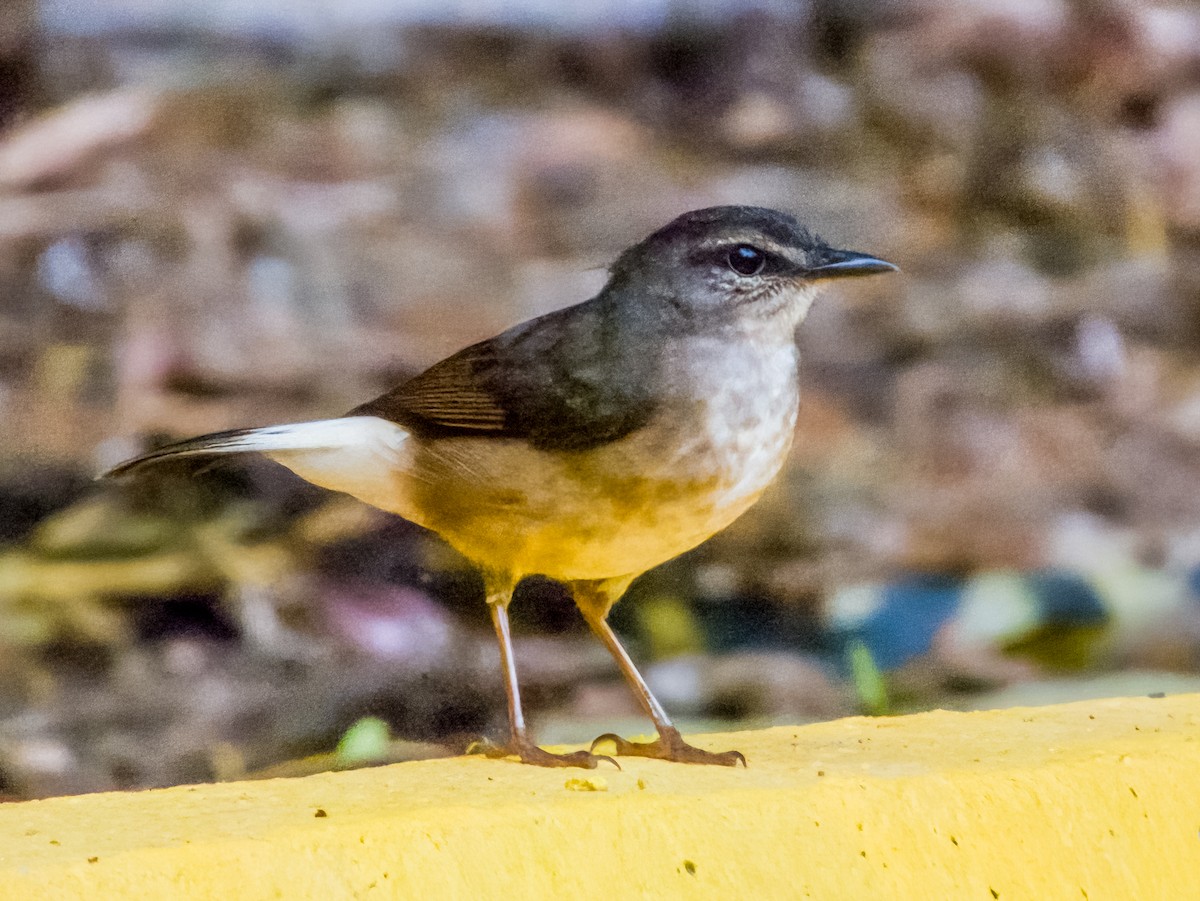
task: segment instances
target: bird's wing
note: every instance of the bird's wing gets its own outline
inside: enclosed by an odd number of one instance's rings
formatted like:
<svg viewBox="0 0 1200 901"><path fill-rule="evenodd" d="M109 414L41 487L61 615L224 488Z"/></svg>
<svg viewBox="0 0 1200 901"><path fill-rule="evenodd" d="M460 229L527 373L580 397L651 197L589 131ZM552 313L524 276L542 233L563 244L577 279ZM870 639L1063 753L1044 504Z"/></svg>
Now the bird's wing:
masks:
<svg viewBox="0 0 1200 901"><path fill-rule="evenodd" d="M583 450L621 438L647 420L654 409L650 368L658 364L653 354L640 353L633 342L627 341L604 308L592 301L532 319L496 337L465 348L393 390L353 410L349 415L373 415L395 422L422 437L497 437L522 439L542 449Z"/></svg>
<svg viewBox="0 0 1200 901"><path fill-rule="evenodd" d="M483 373L496 365L494 339L467 348L441 361L409 381L352 411L348 415L373 415L396 422L421 434L494 433L505 431L509 415L502 398L490 389Z"/></svg>

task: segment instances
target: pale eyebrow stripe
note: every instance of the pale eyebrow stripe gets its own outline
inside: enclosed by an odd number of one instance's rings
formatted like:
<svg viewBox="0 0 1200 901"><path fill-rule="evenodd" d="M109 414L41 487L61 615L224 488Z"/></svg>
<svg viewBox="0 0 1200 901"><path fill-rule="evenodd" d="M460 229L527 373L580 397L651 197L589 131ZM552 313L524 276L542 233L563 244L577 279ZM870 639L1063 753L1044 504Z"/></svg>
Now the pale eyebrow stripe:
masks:
<svg viewBox="0 0 1200 901"><path fill-rule="evenodd" d="M738 244L748 244L759 248L763 250L787 257L799 248L788 245L782 245L761 235L749 235L745 236L729 235L719 238L706 239L698 246L702 250L708 250Z"/></svg>

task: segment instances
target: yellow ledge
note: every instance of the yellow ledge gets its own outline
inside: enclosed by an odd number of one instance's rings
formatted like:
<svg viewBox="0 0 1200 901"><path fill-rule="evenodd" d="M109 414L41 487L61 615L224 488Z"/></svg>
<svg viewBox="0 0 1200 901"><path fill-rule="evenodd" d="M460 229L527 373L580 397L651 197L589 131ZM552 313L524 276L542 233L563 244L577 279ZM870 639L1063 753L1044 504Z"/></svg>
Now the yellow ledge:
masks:
<svg viewBox="0 0 1200 901"><path fill-rule="evenodd" d="M623 770L548 770L477 758L428 761L310 777L62 798L0 806L0 899L259 898L705 898L1149 899L1195 897L1200 864L1200 694L1159 699L1120 699L967 714L937 712L891 719L855 718L810 726L706 737L697 743L715 749L740 748L751 762L748 769L705 768L623 759Z"/></svg>

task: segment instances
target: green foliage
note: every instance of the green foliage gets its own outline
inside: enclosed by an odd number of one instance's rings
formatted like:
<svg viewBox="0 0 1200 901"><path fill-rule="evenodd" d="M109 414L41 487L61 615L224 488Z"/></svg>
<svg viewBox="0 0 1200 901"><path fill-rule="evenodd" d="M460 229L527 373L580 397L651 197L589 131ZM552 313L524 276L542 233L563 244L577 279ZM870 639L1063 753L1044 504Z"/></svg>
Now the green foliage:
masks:
<svg viewBox="0 0 1200 901"><path fill-rule="evenodd" d="M861 640L854 640L848 645L846 653L854 688L862 710L869 715L885 715L889 713L891 706L885 678L875 662L868 647Z"/></svg>
<svg viewBox="0 0 1200 901"><path fill-rule="evenodd" d="M380 762L388 758L390 747L390 732L388 724L380 718L370 716L361 718L348 728L340 740L335 750L335 761L334 768L339 769Z"/></svg>

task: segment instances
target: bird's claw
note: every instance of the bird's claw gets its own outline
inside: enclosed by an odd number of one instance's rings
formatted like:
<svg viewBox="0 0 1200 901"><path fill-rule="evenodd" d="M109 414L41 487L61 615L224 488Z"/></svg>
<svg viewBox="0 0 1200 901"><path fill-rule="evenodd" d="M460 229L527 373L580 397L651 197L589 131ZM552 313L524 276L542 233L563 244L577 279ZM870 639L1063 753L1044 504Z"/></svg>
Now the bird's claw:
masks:
<svg viewBox="0 0 1200 901"><path fill-rule="evenodd" d="M620 764L610 756L593 754L591 750L582 750L564 753L555 753L544 750L530 741L510 740L507 744L499 745L485 739L481 739L472 743L467 749L466 754L481 754L490 759L497 759L516 756L522 763L546 767L575 767L595 770L601 760L610 763L620 771Z"/></svg>
<svg viewBox="0 0 1200 901"><path fill-rule="evenodd" d="M658 739L647 742L631 742L613 733L602 734L592 742L590 750L594 752L599 745L610 743L615 745L615 756L634 756L652 758L684 763L729 766L736 766L739 762L743 767L747 766L745 757L741 752L734 750L723 752L710 752L690 745L684 741L676 729L661 731Z"/></svg>

